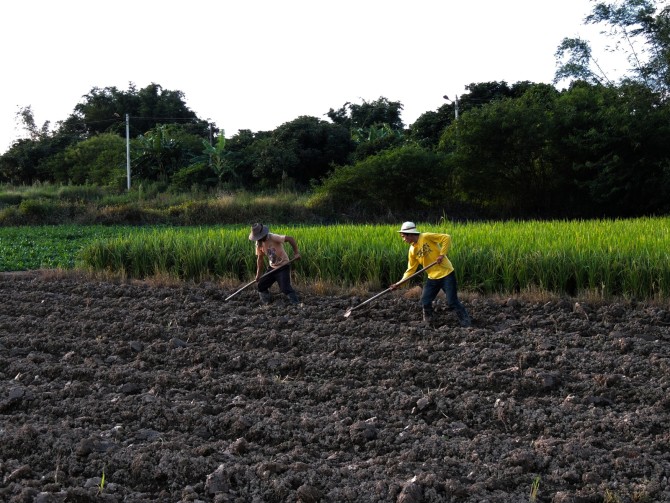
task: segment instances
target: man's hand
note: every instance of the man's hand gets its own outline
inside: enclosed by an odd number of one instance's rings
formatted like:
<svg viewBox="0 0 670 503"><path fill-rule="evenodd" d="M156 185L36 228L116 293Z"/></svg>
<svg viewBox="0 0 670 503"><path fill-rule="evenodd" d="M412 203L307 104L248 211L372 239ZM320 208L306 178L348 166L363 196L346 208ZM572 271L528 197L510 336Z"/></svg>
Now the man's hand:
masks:
<svg viewBox="0 0 670 503"><path fill-rule="evenodd" d="M297 253L294 253L293 260L296 261L301 259L301 254L299 252L295 252Z"/></svg>
<svg viewBox="0 0 670 503"><path fill-rule="evenodd" d="M396 283L393 284L389 286L391 287L389 287L391 291L397 290L396 289L400 286Z"/></svg>
<svg viewBox="0 0 670 503"><path fill-rule="evenodd" d="M444 255L439 255L436 259L436 263L439 264L443 261L444 257Z"/></svg>

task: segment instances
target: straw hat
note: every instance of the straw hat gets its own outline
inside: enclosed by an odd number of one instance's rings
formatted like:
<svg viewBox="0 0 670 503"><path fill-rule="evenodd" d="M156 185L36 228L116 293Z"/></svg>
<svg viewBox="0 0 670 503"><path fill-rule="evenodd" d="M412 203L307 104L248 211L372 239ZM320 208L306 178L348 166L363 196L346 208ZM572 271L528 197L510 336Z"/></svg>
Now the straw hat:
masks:
<svg viewBox="0 0 670 503"><path fill-rule="evenodd" d="M268 227L260 223L256 223L252 225L250 234L249 235L249 240L254 241L258 241L268 235L269 231Z"/></svg>

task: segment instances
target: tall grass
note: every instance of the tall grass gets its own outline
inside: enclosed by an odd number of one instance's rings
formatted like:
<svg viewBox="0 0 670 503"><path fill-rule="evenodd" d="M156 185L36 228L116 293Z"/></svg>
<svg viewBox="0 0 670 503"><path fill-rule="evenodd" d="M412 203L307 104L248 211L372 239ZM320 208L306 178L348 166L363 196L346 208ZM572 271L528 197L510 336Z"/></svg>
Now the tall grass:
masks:
<svg viewBox="0 0 670 503"><path fill-rule="evenodd" d="M603 296L622 295L637 297L667 297L670 291L670 218L643 218L627 220L607 220L506 223L489 223L465 226L460 233L457 225L453 232L456 243L450 257L457 263L460 274L468 287L485 291L515 291L533 286L552 291L575 293L583 291L598 292Z"/></svg>
<svg viewBox="0 0 670 503"><path fill-rule="evenodd" d="M629 220L526 222L420 225L420 230L449 233L452 237L452 248L448 254L455 267L461 288L488 293L515 292L536 289L572 294L590 292L605 296L667 299L670 295L670 218L645 218ZM234 278L242 281L252 279L255 272L255 260L247 226L197 227L142 230L120 237L97 242L85 249L81 257L83 266L96 270L116 271L140 278L160 274L195 280L211 277ZM368 284L373 289L399 280L406 267L407 245L398 237L397 226L379 225L335 225L321 226L270 227L272 232L293 235L297 240L304 259L295 263L297 280L334 283L340 285Z"/></svg>
<svg viewBox="0 0 670 503"><path fill-rule="evenodd" d="M279 192L271 195L257 194L241 191L229 193L215 191L179 193L167 192L156 183L140 183L130 191L120 191L109 187L56 185L44 183L27 186L12 186L0 184L0 226L12 226L74 223L84 225L102 224L111 225L213 225L240 222L251 223L259 219L289 222L320 222L324 218L305 207L308 195L289 192Z"/></svg>

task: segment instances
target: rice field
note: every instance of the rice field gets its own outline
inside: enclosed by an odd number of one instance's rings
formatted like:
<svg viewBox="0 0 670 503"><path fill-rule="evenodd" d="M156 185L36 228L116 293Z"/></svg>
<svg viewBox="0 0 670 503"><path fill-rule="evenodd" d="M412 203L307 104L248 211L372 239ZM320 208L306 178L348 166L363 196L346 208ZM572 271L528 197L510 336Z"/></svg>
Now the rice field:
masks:
<svg viewBox="0 0 670 503"><path fill-rule="evenodd" d="M641 218L626 220L553 221L506 222L418 224L420 231L449 233L452 237L452 248L448 254L455 267L461 289L489 293L511 293L537 289L573 295L589 292L605 297L615 296L664 300L670 296L670 218ZM79 257L78 265L91 270L121 273L130 277L142 278L159 275L197 281L207 278L230 278L241 281L251 281L255 273L254 245L248 239L248 225L227 227L147 228L136 229L121 236L96 241L85 247ZM325 282L343 286L366 285L373 289L387 286L401 277L406 267L407 246L397 234L398 226L376 225L335 225L331 226L270 226L271 232L292 235L297 239L303 259L294 263L296 283Z"/></svg>

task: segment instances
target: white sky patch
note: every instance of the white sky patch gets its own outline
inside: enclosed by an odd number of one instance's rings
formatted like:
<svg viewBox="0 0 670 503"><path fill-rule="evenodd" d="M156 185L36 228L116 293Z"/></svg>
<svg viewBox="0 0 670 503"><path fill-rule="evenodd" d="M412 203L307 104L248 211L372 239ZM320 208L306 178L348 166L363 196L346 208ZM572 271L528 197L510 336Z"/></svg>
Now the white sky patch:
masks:
<svg viewBox="0 0 670 503"><path fill-rule="evenodd" d="M403 103L402 121L409 126L424 112L438 109L444 102L442 95L463 95L467 84L494 81L551 83L556 69L554 54L563 37L597 38L598 29L582 24L592 5L589 0L565 0L559 3L542 0L418 0L411 2L392 0L283 0L190 0L186 2L146 0L118 0L109 4L82 0L25 0L0 4L0 45L3 49L3 89L0 95L0 153L26 133L17 129L15 116L20 107L31 106L38 126L65 120L92 87L114 87L127 92L130 81L140 90L153 82L168 90L183 91L187 105L202 119L214 121L230 137L240 129L271 130L304 114L325 119L327 111L350 102L372 101L382 96Z"/></svg>

